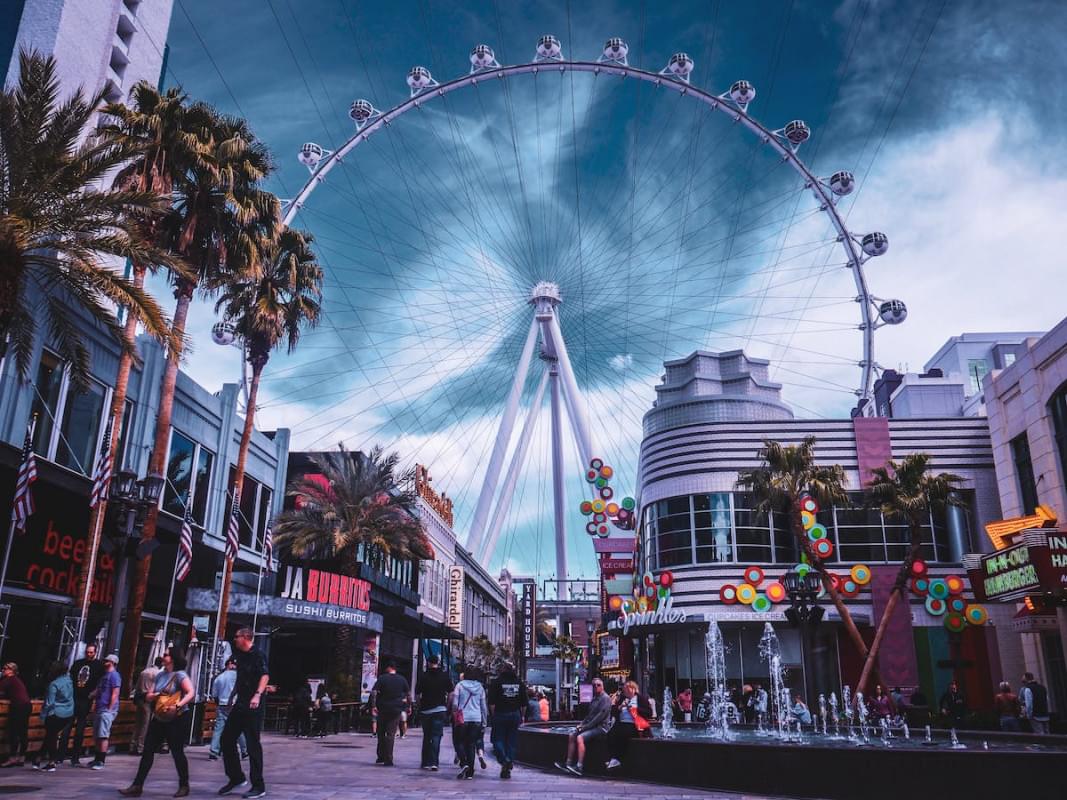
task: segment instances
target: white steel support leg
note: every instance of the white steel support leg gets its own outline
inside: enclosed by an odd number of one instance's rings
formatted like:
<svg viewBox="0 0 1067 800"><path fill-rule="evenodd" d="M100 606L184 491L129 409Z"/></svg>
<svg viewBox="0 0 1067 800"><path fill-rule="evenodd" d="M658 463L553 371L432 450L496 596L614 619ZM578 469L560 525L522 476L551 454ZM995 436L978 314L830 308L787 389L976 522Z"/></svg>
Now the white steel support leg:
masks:
<svg viewBox="0 0 1067 800"><path fill-rule="evenodd" d="M546 387L549 377L549 371L546 367L543 373L519 437L514 454L491 521L482 554L473 554L483 567L487 568L494 551L501 530L509 512L515 489L526 459L537 419L541 408Z"/></svg>
<svg viewBox="0 0 1067 800"><path fill-rule="evenodd" d="M521 353L519 365L512 385L488 465L485 479L478 500L467 541L467 549L476 554L482 547L483 535L497 486L499 475L511 436L518 409L519 400L525 383L537 337L539 323L535 318L532 322Z"/></svg>
<svg viewBox="0 0 1067 800"><path fill-rule="evenodd" d="M571 421L578 439L580 455L583 461L583 470L594 456L593 441L584 400L579 390L558 320L558 316L554 313L549 323L554 349L558 359L560 374L563 380Z"/></svg>
<svg viewBox="0 0 1067 800"><path fill-rule="evenodd" d="M569 600L569 589L567 583L567 561L565 527L565 499L562 433L562 412L560 400L560 377L558 364L554 362L550 368L551 396L551 440L552 458L556 560L557 600Z"/></svg>

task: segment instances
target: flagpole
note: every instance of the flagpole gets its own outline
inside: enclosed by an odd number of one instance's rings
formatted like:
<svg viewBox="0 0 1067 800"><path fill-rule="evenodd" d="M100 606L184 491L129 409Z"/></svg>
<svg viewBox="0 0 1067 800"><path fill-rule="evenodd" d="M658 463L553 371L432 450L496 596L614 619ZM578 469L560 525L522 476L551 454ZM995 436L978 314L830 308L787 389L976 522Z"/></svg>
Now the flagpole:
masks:
<svg viewBox="0 0 1067 800"><path fill-rule="evenodd" d="M77 654L78 648L84 638L90 604L92 588L95 578L97 559L103 525L106 517L106 503L109 497L105 496L92 509L94 513L94 525L89 547L89 562L87 570L84 574L85 578L85 585L83 589L76 637L72 645L69 661L72 663ZM110 452L111 441L113 434L114 416L113 413L107 425L103 446ZM114 470L113 462L109 470L109 476ZM93 480L94 484L97 477L94 470ZM120 602L119 598L115 597L112 602Z"/></svg>
<svg viewBox="0 0 1067 800"><path fill-rule="evenodd" d="M178 563L180 555L180 546L176 554L175 563L171 581L164 621L163 630L163 641L164 651L167 647L167 636L171 614L173 597L175 588Z"/></svg>
<svg viewBox="0 0 1067 800"><path fill-rule="evenodd" d="M2 567L0 570L0 604L2 604L3 596L3 589L5 585L10 555L15 534L15 520L12 519L9 526L9 533L4 555ZM4 646L8 637L8 626L10 622L10 613L4 621L4 627L3 634L0 638L0 656L1 658Z"/></svg>
<svg viewBox="0 0 1067 800"><path fill-rule="evenodd" d="M16 511L19 499L16 486L16 495L13 500L12 513L2 566L0 566L0 604L3 604L3 595L9 564L10 557L17 528ZM31 419L24 446L24 455L23 462L28 464L27 452L32 456L31 445L36 426L37 418L35 414ZM8 636L8 628L10 621L10 613L8 613L5 620L3 634L0 638L0 655L2 655L3 648ZM20 463L19 472L16 478L16 485L21 476L23 463ZM30 490L28 484L26 488L27 494Z"/></svg>
<svg viewBox="0 0 1067 800"><path fill-rule="evenodd" d="M258 578L252 629L254 634L256 632L258 620L258 614L263 578L264 569L261 565Z"/></svg>

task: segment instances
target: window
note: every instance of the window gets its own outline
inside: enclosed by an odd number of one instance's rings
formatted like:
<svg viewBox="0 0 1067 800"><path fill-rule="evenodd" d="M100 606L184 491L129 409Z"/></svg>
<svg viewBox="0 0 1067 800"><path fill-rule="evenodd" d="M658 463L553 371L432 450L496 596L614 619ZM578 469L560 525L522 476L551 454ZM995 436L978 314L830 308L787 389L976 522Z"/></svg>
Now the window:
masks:
<svg viewBox="0 0 1067 800"><path fill-rule="evenodd" d="M1024 432L1010 441L1011 450L1020 492L1021 513L1026 514L1032 513L1038 504L1038 497L1027 434Z"/></svg>
<svg viewBox="0 0 1067 800"><path fill-rule="evenodd" d="M733 561L731 513L731 493L717 493L709 495L694 495L696 559L696 563L713 563Z"/></svg>
<svg viewBox="0 0 1067 800"><path fill-rule="evenodd" d="M100 443L102 424L109 395L108 388L93 380L85 393L77 391L71 383L63 362L53 354L46 351L42 355L35 382L32 412L37 418L33 441L34 451L43 457L69 469L88 475L92 473Z"/></svg>
<svg viewBox="0 0 1067 800"><path fill-rule="evenodd" d="M211 468L214 457L212 453L173 428L167 462L167 482L164 489L162 510L179 517L184 516L186 506L191 503L193 521L202 527L205 523L205 517L210 485Z"/></svg>
<svg viewBox="0 0 1067 800"><path fill-rule="evenodd" d="M258 550L262 547L262 541L267 525L271 520L271 513L272 490L250 476L246 473L243 478L240 498L239 539L240 544ZM236 471L235 467L231 465L227 485L227 507L228 509Z"/></svg>
<svg viewBox="0 0 1067 800"><path fill-rule="evenodd" d="M988 362L984 359L968 359L968 374L970 389L968 396L976 394L982 391L983 381L985 376L989 371L989 367Z"/></svg>
<svg viewBox="0 0 1067 800"><path fill-rule="evenodd" d="M1061 474L1060 485L1067 481L1067 384L1063 384L1054 394L1048 403L1050 415L1052 419L1053 436L1059 459Z"/></svg>

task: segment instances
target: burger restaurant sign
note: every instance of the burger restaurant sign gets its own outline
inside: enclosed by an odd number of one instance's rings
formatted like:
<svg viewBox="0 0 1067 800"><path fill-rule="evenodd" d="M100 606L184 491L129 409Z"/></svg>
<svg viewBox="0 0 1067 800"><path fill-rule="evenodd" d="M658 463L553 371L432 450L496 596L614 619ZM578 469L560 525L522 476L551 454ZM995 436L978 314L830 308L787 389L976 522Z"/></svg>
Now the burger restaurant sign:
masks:
<svg viewBox="0 0 1067 800"><path fill-rule="evenodd" d="M1067 532L1047 529L1037 529L1024 532L1014 545L982 557L979 568L967 571L970 581L978 600L1018 600L1030 595L1050 593L1062 596L1067 593Z"/></svg>

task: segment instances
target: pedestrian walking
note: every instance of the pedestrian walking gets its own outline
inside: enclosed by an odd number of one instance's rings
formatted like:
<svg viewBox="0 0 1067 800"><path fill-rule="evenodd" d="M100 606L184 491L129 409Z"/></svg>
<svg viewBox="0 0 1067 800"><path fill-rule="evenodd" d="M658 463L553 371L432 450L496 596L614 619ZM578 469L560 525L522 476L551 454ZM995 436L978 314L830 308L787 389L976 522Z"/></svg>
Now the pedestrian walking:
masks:
<svg viewBox="0 0 1067 800"><path fill-rule="evenodd" d="M504 663L501 674L491 683L488 699L488 704L492 720L492 740L495 753L501 766L501 779L510 779L517 753L518 743L518 732L521 722L522 710L526 702L527 689L525 683L519 679L512 664Z"/></svg>
<svg viewBox="0 0 1067 800"><path fill-rule="evenodd" d="M189 737L192 715L189 706L196 695L191 681L185 670L187 665L185 653L179 646L168 649L162 658L162 669L158 671L151 687L146 693L145 702L153 708L137 772L130 786L118 791L124 797L138 797L142 795L144 784L153 765L155 756L161 745L167 743L177 771L179 787L173 797L186 797L189 793L189 769L184 747Z"/></svg>
<svg viewBox="0 0 1067 800"><path fill-rule="evenodd" d="M235 689L237 674L236 669L237 663L235 658L231 656L226 662L224 670L212 681L211 696L216 700L216 714L211 743L209 749L209 760L217 760L221 755L221 740L224 728L235 698ZM247 758L247 746L245 736L239 737L239 745L242 759Z"/></svg>
<svg viewBox="0 0 1067 800"><path fill-rule="evenodd" d="M70 673L74 688L75 717L72 729L71 766L79 766L84 744L85 728L92 725L92 705L95 692L105 670L103 662L97 659L97 646L91 643L86 645L84 657L75 660L71 666Z"/></svg>
<svg viewBox="0 0 1067 800"><path fill-rule="evenodd" d="M423 733L423 738L420 768L437 772L439 765L440 747L447 715L447 698L453 687L452 681L440 666L440 659L436 654L428 657L426 671L419 677L417 700L419 711L419 718Z"/></svg>
<svg viewBox="0 0 1067 800"><path fill-rule="evenodd" d="M1001 731L1017 732L1021 730L1020 722L1021 706L1018 696L1012 692L1010 684L1006 682L1000 682L998 693L993 697Z"/></svg>
<svg viewBox="0 0 1067 800"><path fill-rule="evenodd" d="M133 699L136 711L134 734L129 751L130 755L137 755L142 751L151 715L151 703L146 701L147 694L154 690L155 679L163 665L163 658L159 657L152 663L147 665L137 678Z"/></svg>
<svg viewBox="0 0 1067 800"><path fill-rule="evenodd" d="M295 691L291 708L295 718L294 720L295 734L297 738L308 738L311 733L311 718L313 703L313 694L309 680L305 679Z"/></svg>
<svg viewBox="0 0 1067 800"><path fill-rule="evenodd" d="M1029 721L1032 732L1036 734L1049 734L1049 708L1047 688L1037 681L1032 673L1027 672L1023 675L1020 699L1026 719Z"/></svg>
<svg viewBox="0 0 1067 800"><path fill-rule="evenodd" d="M378 743L376 764L384 766L393 766L393 751L401 714L407 708L410 701L410 687L407 679L397 673L395 662L389 661L386 665L386 671L377 679L371 697L372 708L376 709L378 721L377 730Z"/></svg>
<svg viewBox="0 0 1067 800"><path fill-rule="evenodd" d="M19 767L23 766L28 744L28 729L32 706L28 692L24 682L19 676L19 668L15 662L9 662L3 665L0 680L0 698L7 699L9 703L8 720L7 724L9 743L8 758L0 768Z"/></svg>
<svg viewBox="0 0 1067 800"><path fill-rule="evenodd" d="M330 722L332 715L332 699L330 695L325 680L317 686L314 705L315 727L316 727L315 734L321 737L325 737L328 733Z"/></svg>
<svg viewBox="0 0 1067 800"><path fill-rule="evenodd" d="M454 695L454 702L457 713L457 719L463 719L459 738L461 747L460 754L460 771L456 778L474 779L474 763L488 718L488 710L485 689L481 682L483 673L477 667L469 667L465 670L463 678L457 686Z"/></svg>
<svg viewBox="0 0 1067 800"><path fill-rule="evenodd" d="M45 728L44 737L40 748L32 760L32 767L48 772L55 772L57 762L61 762L65 757L69 730L74 720L74 692L67 665L61 661L56 661L48 672L48 683L40 714Z"/></svg>
<svg viewBox="0 0 1067 800"><path fill-rule="evenodd" d="M242 628L235 635L234 644L236 667L236 677L233 702L223 732L220 744L228 782L218 791L218 795L225 795L244 785L247 781L238 752L238 741L243 734L246 741L249 764L250 789L244 794L243 798L259 798L267 794L264 778L263 750L260 739L260 731L262 726L263 708L261 701L269 680L266 658L254 644L254 632L249 628Z"/></svg>
<svg viewBox="0 0 1067 800"><path fill-rule="evenodd" d="M104 672L97 686L94 696L93 729L95 741L95 759L87 766L94 770L100 770L104 768L109 748L110 732L114 721L118 714L120 706L121 677L117 669L119 660L117 655L111 654L104 659Z"/></svg>

